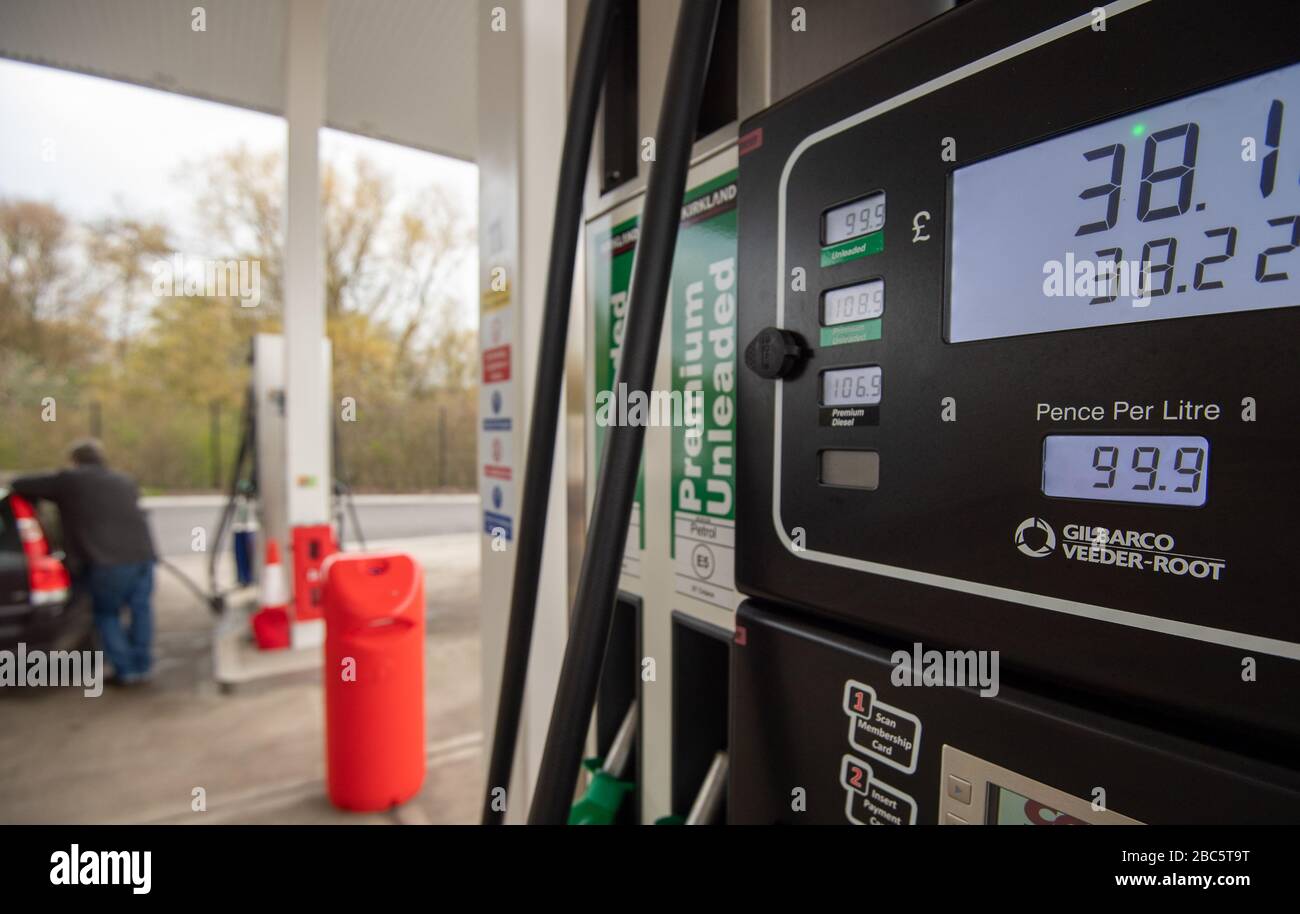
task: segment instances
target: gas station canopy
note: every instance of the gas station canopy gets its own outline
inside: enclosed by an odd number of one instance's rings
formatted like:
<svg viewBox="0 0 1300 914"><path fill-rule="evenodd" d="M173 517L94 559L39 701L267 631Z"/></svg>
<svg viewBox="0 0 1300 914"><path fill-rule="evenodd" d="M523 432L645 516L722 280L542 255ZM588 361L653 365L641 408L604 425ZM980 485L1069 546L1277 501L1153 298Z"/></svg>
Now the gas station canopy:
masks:
<svg viewBox="0 0 1300 914"><path fill-rule="evenodd" d="M109 4L87 0L9 0L0 6L0 57L69 70L279 115L285 114L286 0L217 0L201 4L185 0L122 0ZM334 128L468 160L476 157L476 5L458 0L335 0L329 6L325 125ZM196 8L204 9L203 31L196 31Z"/></svg>

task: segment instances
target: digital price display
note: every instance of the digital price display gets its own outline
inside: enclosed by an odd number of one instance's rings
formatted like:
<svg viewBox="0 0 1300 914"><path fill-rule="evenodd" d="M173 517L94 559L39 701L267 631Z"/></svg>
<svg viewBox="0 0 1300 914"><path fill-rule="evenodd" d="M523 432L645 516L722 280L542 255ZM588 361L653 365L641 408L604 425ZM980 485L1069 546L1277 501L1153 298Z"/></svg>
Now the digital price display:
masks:
<svg viewBox="0 0 1300 914"><path fill-rule="evenodd" d="M830 290L823 293L822 302L822 322L824 326L834 326L847 323L877 318L883 314L884 306L884 279L874 279Z"/></svg>
<svg viewBox="0 0 1300 914"><path fill-rule="evenodd" d="M953 171L948 341L961 342L1081 328L1300 305L1300 117L1300 63L1139 111ZM1255 147L1253 159L1242 155L1247 138Z"/></svg>
<svg viewBox="0 0 1300 914"><path fill-rule="evenodd" d="M850 368L829 370L822 372L822 406L869 406L879 404L881 399L882 370L880 366L860 366Z"/></svg>
<svg viewBox="0 0 1300 914"><path fill-rule="evenodd" d="M879 191L826 211L822 218L822 239L824 245L831 245L872 233L882 228L885 223L886 196L884 191Z"/></svg>
<svg viewBox="0 0 1300 914"><path fill-rule="evenodd" d="M1113 501L1199 507L1206 501L1209 460L1209 443L1205 438L1194 436L1148 436L1050 435L1044 441L1042 472L1042 491L1046 496L1106 501Z"/></svg>

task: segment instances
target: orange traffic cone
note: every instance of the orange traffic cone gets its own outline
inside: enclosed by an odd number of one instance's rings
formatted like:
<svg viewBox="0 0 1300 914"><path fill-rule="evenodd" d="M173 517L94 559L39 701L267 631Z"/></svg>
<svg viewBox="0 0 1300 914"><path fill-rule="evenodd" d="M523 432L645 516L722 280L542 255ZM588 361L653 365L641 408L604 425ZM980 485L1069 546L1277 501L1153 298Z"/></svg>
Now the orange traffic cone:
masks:
<svg viewBox="0 0 1300 914"><path fill-rule="evenodd" d="M290 647L290 626L288 610L288 594L278 544L274 539L268 539L261 584L260 609L252 617L252 627L255 640L260 650L284 649Z"/></svg>

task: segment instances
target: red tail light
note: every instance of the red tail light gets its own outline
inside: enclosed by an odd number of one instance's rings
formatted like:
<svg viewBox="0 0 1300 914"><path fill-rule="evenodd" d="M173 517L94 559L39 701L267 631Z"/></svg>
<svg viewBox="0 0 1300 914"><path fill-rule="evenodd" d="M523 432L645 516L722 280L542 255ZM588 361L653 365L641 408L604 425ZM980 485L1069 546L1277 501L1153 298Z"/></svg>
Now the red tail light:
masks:
<svg viewBox="0 0 1300 914"><path fill-rule="evenodd" d="M42 528L31 504L21 497L10 494L10 502L22 547L27 560L30 597L31 602L38 605L62 602L67 598L70 587L70 577L62 562L50 555L49 546Z"/></svg>

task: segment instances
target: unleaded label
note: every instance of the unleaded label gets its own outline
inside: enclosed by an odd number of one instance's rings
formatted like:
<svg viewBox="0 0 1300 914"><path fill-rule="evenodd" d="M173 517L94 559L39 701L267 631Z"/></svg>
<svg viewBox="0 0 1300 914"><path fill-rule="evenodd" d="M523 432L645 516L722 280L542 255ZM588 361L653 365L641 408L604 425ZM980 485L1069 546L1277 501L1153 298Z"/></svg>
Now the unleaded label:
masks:
<svg viewBox="0 0 1300 914"><path fill-rule="evenodd" d="M883 229L868 235L823 248L820 257L820 265L824 267L831 266L880 252L884 249Z"/></svg>

